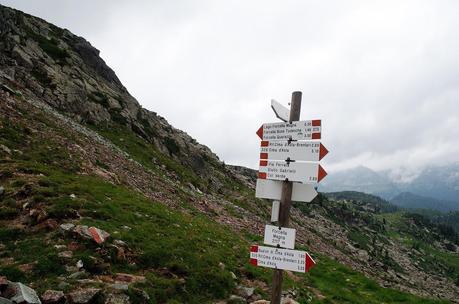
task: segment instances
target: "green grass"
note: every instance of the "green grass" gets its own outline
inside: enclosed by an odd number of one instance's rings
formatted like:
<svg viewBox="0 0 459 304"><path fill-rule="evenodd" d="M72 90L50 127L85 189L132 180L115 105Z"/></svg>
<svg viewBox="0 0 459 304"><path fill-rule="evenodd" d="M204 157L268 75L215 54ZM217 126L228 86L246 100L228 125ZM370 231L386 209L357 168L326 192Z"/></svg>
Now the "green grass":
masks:
<svg viewBox="0 0 459 304"><path fill-rule="evenodd" d="M361 274L328 258L321 256L318 263L310 272L307 276L310 286L317 288L325 298L321 299L314 297L310 303L351 303L356 304L360 303L364 304L373 303L377 304L386 303L420 303L424 304L437 303L448 303L450 302L424 299L389 288L384 288L380 286L374 281L367 278ZM306 297L303 297L303 303L306 303Z"/></svg>

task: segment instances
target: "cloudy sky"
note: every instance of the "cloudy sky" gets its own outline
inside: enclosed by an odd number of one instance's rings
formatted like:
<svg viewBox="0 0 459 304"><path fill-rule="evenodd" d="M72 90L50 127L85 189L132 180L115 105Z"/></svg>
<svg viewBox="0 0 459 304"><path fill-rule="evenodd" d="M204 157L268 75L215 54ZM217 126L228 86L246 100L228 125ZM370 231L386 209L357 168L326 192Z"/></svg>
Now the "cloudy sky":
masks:
<svg viewBox="0 0 459 304"><path fill-rule="evenodd" d="M191 1L122 1L68 0L12 1L0 0L4 4L43 18L84 37L100 50L103 58L115 71L124 84L143 106L160 114L176 127L184 130L218 154L225 162L257 168L259 139L254 133L262 123L277 121L269 107L272 98L287 105L294 90L303 91L302 119L323 119L323 144L332 152L324 159L326 171L331 172L362 165L378 170L390 169L410 173L426 166L459 161L459 1L338 1L268 1L264 0L240 1L195 0Z"/></svg>

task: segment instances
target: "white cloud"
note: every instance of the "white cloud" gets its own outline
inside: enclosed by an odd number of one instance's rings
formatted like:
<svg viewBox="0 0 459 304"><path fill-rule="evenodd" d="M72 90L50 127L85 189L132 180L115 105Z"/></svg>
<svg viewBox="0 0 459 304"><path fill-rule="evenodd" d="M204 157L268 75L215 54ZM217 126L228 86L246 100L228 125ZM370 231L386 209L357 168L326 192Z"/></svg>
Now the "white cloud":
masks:
<svg viewBox="0 0 459 304"><path fill-rule="evenodd" d="M459 38L457 12L459 3L452 1L192 1L39 1L0 1L44 18L85 37L100 50L103 57L141 104L167 118L171 123L210 147L226 162L256 167L259 141L254 133L262 122L276 121L269 106L271 97L287 105L293 90L303 90L302 118L323 118L323 141L331 152L324 160L328 171L360 165L381 169L408 167L413 172L427 165L459 161L459 81Z"/></svg>

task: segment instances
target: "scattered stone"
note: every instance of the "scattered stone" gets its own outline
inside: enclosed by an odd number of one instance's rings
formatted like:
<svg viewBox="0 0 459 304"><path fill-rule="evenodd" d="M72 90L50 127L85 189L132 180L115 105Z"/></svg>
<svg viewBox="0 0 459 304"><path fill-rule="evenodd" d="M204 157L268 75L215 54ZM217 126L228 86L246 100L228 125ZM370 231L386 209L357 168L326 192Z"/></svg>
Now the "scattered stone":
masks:
<svg viewBox="0 0 459 304"><path fill-rule="evenodd" d="M2 186L0 186L0 196L2 196L5 192L5 188Z"/></svg>
<svg viewBox="0 0 459 304"><path fill-rule="evenodd" d="M91 234L93 239L97 244L101 244L105 242L108 237L109 239L110 235L108 232L95 227L91 227L88 229Z"/></svg>
<svg viewBox="0 0 459 304"><path fill-rule="evenodd" d="M63 251L58 253L58 257L62 258L69 259L73 257L73 252L71 251Z"/></svg>
<svg viewBox="0 0 459 304"><path fill-rule="evenodd" d="M87 277L87 275L85 271L80 271L73 273L67 277L70 279L82 279L86 277Z"/></svg>
<svg viewBox="0 0 459 304"><path fill-rule="evenodd" d="M10 154L11 154L11 149L10 149L6 146L2 144L0 144L0 149L4 151L5 153Z"/></svg>
<svg viewBox="0 0 459 304"><path fill-rule="evenodd" d="M76 242L71 242L67 245L67 249L73 251L75 251L81 248L82 246L82 245Z"/></svg>
<svg viewBox="0 0 459 304"><path fill-rule="evenodd" d="M73 266L65 265L65 268L67 272L72 273L77 272L80 270L75 266Z"/></svg>
<svg viewBox="0 0 459 304"><path fill-rule="evenodd" d="M66 248L66 245L54 245L54 248L58 249L56 250L61 250Z"/></svg>
<svg viewBox="0 0 459 304"><path fill-rule="evenodd" d="M85 239L90 239L94 240L97 244L101 244L105 242L106 240L110 235L109 233L105 231L95 227L90 227L83 225L77 225L73 230L73 232L77 234L79 236Z"/></svg>
<svg viewBox="0 0 459 304"><path fill-rule="evenodd" d="M0 276L0 290L4 287L8 286L9 282L8 283L7 277L3 276Z"/></svg>
<svg viewBox="0 0 459 304"><path fill-rule="evenodd" d="M244 298L237 295L231 295L229 299L228 303L235 304L243 303L247 303L245 299Z"/></svg>
<svg viewBox="0 0 459 304"><path fill-rule="evenodd" d="M225 265L225 264L221 262L220 261L218 267L219 265L220 269L224 270L226 266Z"/></svg>
<svg viewBox="0 0 459 304"><path fill-rule="evenodd" d="M75 199L76 197L76 195L75 194L71 194L68 196L72 199Z"/></svg>
<svg viewBox="0 0 459 304"><path fill-rule="evenodd" d="M84 264L83 266L83 262L84 261L80 260L76 263L76 267L79 269L83 268Z"/></svg>
<svg viewBox="0 0 459 304"><path fill-rule="evenodd" d="M132 283L143 282L146 280L144 276L139 276L123 273L118 273L117 275L116 273L115 281L122 282Z"/></svg>
<svg viewBox="0 0 459 304"><path fill-rule="evenodd" d="M127 246L126 242L123 241L118 239L115 239L113 242L113 244L120 246L126 247Z"/></svg>
<svg viewBox="0 0 459 304"><path fill-rule="evenodd" d="M31 273L33 270L35 266L35 264L33 263L28 263L26 264L22 264L18 266L18 269L25 273Z"/></svg>
<svg viewBox="0 0 459 304"><path fill-rule="evenodd" d="M51 290L47 290L42 294L41 298L43 303L46 304L56 304L65 302L65 296L63 292L64 291Z"/></svg>
<svg viewBox="0 0 459 304"><path fill-rule="evenodd" d="M57 288L61 290L65 290L70 287L70 284L66 282L60 282L57 287Z"/></svg>
<svg viewBox="0 0 459 304"><path fill-rule="evenodd" d="M129 285L127 284L119 283L115 283L110 285L111 288L117 290L128 290Z"/></svg>
<svg viewBox="0 0 459 304"><path fill-rule="evenodd" d="M89 231L89 227L85 225L77 225L72 231L80 237L86 239L92 239L92 236L90 232Z"/></svg>
<svg viewBox="0 0 459 304"><path fill-rule="evenodd" d="M11 301L18 303L37 304L41 304L41 302L38 296L35 291L31 288L21 283L11 283L15 285L16 292L15 296L11 298Z"/></svg>
<svg viewBox="0 0 459 304"><path fill-rule="evenodd" d="M300 303L296 301L291 298L282 298L281 300L281 304L298 304Z"/></svg>
<svg viewBox="0 0 459 304"><path fill-rule="evenodd" d="M94 299L100 294L100 289L94 288L87 288L85 289L81 289L74 291L68 295L69 297L70 302L74 304L85 304L89 303Z"/></svg>
<svg viewBox="0 0 459 304"><path fill-rule="evenodd" d="M131 230L132 228L128 226L125 225L121 227L126 230Z"/></svg>
<svg viewBox="0 0 459 304"><path fill-rule="evenodd" d="M13 304L13 302L11 300L1 297L0 298L0 304Z"/></svg>
<svg viewBox="0 0 459 304"><path fill-rule="evenodd" d="M270 301L264 300L259 300L255 301L250 303L251 304L270 304Z"/></svg>
<svg viewBox="0 0 459 304"><path fill-rule="evenodd" d="M129 296L128 296L124 294L108 294L104 303L107 304L128 304L130 303Z"/></svg>
<svg viewBox="0 0 459 304"><path fill-rule="evenodd" d="M71 223L65 223L60 225L60 229L65 232L70 232L74 229L75 225Z"/></svg>
<svg viewBox="0 0 459 304"><path fill-rule="evenodd" d="M256 289L250 287L246 287L244 286L240 285L236 287L236 294L246 299L250 297L254 294L254 290Z"/></svg>

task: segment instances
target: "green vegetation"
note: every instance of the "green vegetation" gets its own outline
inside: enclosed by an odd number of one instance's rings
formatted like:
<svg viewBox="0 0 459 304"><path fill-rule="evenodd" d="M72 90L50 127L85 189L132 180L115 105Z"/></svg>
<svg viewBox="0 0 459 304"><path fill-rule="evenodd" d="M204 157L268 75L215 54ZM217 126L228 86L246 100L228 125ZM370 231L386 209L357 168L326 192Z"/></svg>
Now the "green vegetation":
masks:
<svg viewBox="0 0 459 304"><path fill-rule="evenodd" d="M373 303L377 304L384 303L421 303L425 304L436 303L450 303L446 301L441 301L424 299L405 293L393 289L380 287L377 283L367 278L361 274L346 267L326 257L321 257L318 264L311 271L307 278L310 285L318 290L323 295L323 300L316 297L309 303L341 303L366 304ZM304 303L306 303L307 298L303 297Z"/></svg>

